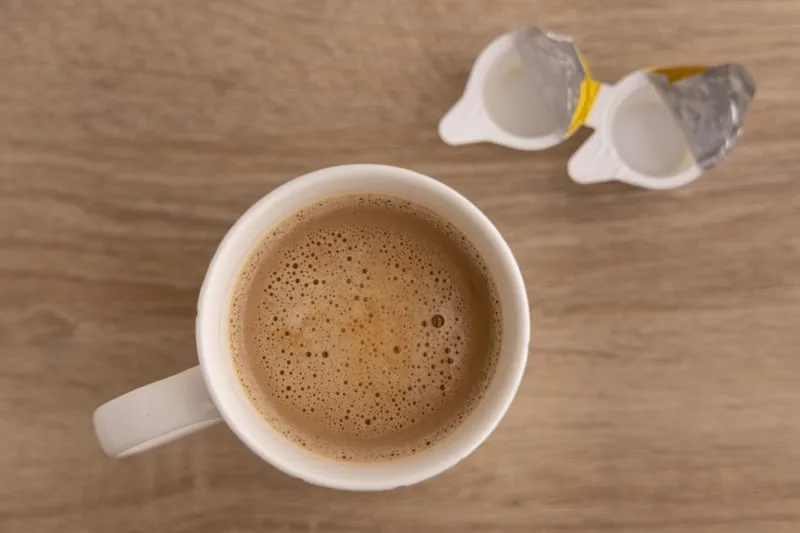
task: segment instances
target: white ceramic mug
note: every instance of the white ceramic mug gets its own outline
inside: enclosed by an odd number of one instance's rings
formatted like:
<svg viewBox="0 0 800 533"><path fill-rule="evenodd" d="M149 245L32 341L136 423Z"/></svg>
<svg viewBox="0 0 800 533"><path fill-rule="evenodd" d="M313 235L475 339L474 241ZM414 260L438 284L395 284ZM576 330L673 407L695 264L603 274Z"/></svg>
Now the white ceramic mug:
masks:
<svg viewBox="0 0 800 533"><path fill-rule="evenodd" d="M196 325L196 338L199 366L127 393L97 408L93 420L99 441L107 455L118 457L139 453L223 420L253 452L284 472L315 484L350 490L382 490L416 483L441 473L468 455L487 438L507 411L525 370L530 332L528 303L521 272L506 242L485 215L459 193L432 178L402 168L367 164L331 167L306 174L270 192L249 209L231 228L213 256L199 295ZM267 231L299 209L326 198L352 193L380 194L403 198L433 210L461 230L477 248L486 263L498 288L502 313L502 342L500 360L485 396L466 420L450 435L427 450L405 458L369 463L340 461L317 455L297 446L273 429L249 402L236 375L227 343L231 292L244 261Z"/></svg>

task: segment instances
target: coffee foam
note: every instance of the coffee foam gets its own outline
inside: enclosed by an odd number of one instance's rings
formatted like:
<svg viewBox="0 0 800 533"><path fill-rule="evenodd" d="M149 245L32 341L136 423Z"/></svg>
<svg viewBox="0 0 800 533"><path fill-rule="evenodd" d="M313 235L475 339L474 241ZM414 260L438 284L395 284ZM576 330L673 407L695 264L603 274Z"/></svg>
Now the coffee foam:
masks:
<svg viewBox="0 0 800 533"><path fill-rule="evenodd" d="M434 444L458 426L480 398L494 373L500 345L500 312L495 287L475 247L457 229L428 210L402 200L380 196L357 195L334 198L302 210L270 232L250 256L236 284L230 315L231 350L240 380L254 405L271 425L293 441L318 453L346 460L378 460L412 454Z"/></svg>

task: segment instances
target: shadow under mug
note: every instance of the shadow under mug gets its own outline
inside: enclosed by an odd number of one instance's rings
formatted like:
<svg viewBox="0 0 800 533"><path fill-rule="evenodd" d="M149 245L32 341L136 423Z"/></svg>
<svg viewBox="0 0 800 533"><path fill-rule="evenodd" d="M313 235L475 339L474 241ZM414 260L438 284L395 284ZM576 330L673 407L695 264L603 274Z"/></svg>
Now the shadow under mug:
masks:
<svg viewBox="0 0 800 533"><path fill-rule="evenodd" d="M385 165L357 164L321 169L297 178L267 194L238 219L221 242L209 266L199 297L196 324L196 337L199 365L183 372L129 392L99 407L94 414L94 426L101 445L108 456L119 457L135 454L166 443L223 420L252 451L282 471L314 484L348 490L382 490L416 483L437 475L467 456L487 438L505 414L517 390L526 366L530 331L528 300L520 270L506 242L485 215L464 197L437 180L409 170ZM458 428L432 447L409 457L368 463L342 461L318 455L294 444L270 426L250 403L237 377L229 351L228 330L231 294L238 275L246 259L268 230L302 208L332 196L363 193L400 197L430 209L452 223L469 238L483 258L498 289L502 316L501 352L496 371L482 400Z"/></svg>

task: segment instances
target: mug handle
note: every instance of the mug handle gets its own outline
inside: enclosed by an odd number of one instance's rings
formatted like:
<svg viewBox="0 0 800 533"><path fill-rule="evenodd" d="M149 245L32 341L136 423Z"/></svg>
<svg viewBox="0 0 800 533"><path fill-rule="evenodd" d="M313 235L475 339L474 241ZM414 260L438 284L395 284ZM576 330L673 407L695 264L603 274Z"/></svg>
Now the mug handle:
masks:
<svg viewBox="0 0 800 533"><path fill-rule="evenodd" d="M142 452L200 430L221 421L221 417L209 395L199 365L187 370L136 389L105 403L95 410L93 418L95 431L101 446L107 455L118 458Z"/></svg>

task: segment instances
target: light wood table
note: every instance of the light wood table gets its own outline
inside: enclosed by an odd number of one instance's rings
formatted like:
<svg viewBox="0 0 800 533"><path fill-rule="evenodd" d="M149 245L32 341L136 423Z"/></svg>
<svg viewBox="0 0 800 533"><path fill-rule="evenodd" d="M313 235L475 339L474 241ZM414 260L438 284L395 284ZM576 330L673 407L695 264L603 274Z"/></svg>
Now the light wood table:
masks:
<svg viewBox="0 0 800 533"><path fill-rule="evenodd" d="M341 532L797 533L800 529L800 118L799 1L726 1L519 0L471 1L281 0L0 0L0 529L3 533L288 531ZM522 265L531 304L533 333L528 371L518 397L496 432L474 455L438 478L414 487L378 494L343 493L311 486L281 474L251 453L222 425L146 454L118 462L105 457L95 442L90 418L94 407L116 395L195 364L193 325L198 287L215 246L236 217L259 197L286 180L315 168L348 162L379 162L408 167L439 178L472 199L500 227ZM436 122L460 94L473 58L494 36L520 24L534 24L574 35L599 78L609 82L642 65L740 61L750 66L759 84L741 142L725 164L685 189L660 194L619 185L577 186L566 177L565 163L587 132L546 153L521 153L488 144L453 149L437 140Z"/></svg>

